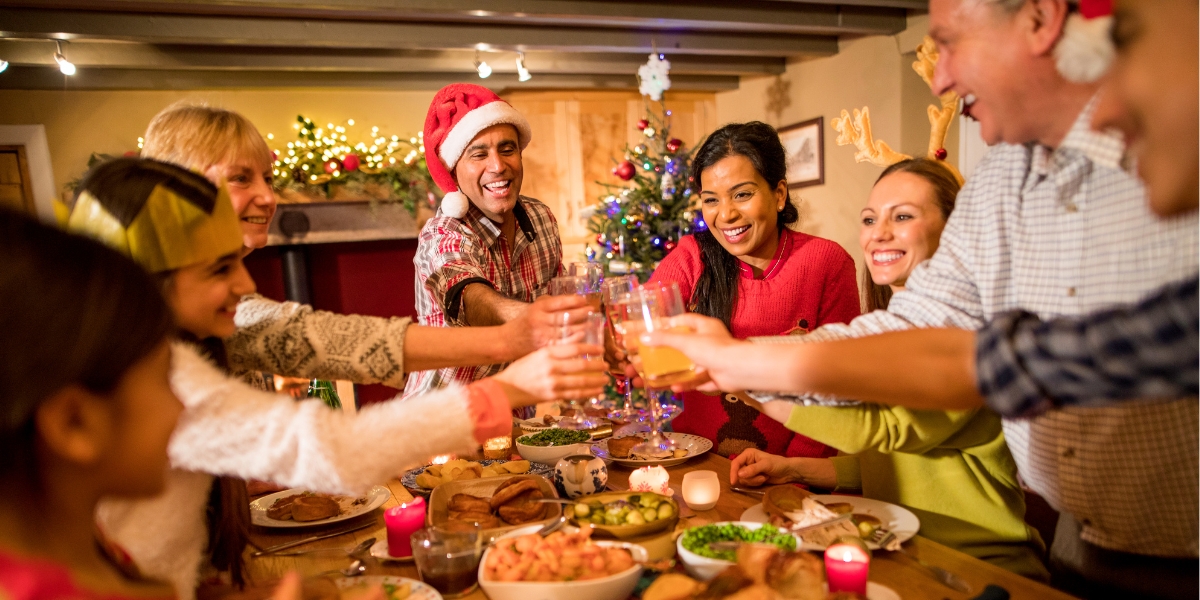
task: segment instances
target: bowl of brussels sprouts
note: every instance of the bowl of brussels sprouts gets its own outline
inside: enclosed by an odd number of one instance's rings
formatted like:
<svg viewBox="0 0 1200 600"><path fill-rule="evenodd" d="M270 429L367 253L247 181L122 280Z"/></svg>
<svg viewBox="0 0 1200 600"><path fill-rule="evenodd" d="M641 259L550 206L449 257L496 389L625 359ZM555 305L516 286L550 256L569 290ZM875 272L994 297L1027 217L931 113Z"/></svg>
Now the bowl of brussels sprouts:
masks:
<svg viewBox="0 0 1200 600"><path fill-rule="evenodd" d="M606 492L577 498L575 503L564 507L564 513L577 526L591 525L598 536L626 539L642 536L673 528L679 517L679 506L672 498L651 492Z"/></svg>

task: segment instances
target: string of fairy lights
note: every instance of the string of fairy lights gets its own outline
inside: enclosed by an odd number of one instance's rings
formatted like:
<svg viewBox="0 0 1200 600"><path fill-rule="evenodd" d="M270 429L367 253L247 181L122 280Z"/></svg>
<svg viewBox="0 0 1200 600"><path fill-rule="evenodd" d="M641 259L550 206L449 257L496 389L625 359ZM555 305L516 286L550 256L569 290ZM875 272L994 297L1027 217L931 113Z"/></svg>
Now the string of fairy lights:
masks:
<svg viewBox="0 0 1200 600"><path fill-rule="evenodd" d="M343 126L330 122L324 127L317 126L312 120L300 115L292 127L297 131L297 140L287 142L286 149L277 149L274 175L278 178L290 178L297 183L319 185L339 178L352 171L374 174L397 165L411 166L424 156L423 131L409 138L381 135L377 126L371 127L369 140L350 142L347 129L355 126L355 119L348 119ZM268 140L274 140L273 134L267 135Z"/></svg>

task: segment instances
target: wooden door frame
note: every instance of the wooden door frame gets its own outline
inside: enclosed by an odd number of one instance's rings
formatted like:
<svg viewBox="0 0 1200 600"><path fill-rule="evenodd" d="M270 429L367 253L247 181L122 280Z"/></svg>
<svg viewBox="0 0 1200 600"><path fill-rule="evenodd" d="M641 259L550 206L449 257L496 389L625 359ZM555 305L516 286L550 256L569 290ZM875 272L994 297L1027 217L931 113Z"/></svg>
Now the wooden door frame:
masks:
<svg viewBox="0 0 1200 600"><path fill-rule="evenodd" d="M32 216L37 216L37 209L34 197L30 171L24 144L4 144L0 146L0 152L14 151L17 155L19 172L21 177L22 195L24 199L24 210Z"/></svg>

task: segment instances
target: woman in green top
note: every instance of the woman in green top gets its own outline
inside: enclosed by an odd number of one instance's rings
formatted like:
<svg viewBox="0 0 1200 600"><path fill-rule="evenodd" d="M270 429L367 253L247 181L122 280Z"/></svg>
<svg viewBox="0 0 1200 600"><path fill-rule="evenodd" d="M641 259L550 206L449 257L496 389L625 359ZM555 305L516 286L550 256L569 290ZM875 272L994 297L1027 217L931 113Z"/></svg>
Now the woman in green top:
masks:
<svg viewBox="0 0 1200 600"><path fill-rule="evenodd" d="M999 416L985 409L961 411L924 411L870 404L847 407L795 406L772 402L765 411L796 432L838 449L843 455L833 458L786 458L751 449L736 457L731 468L731 482L744 485L796 482L904 505L921 519L920 535L1028 577L1047 581L1048 574L1041 561L1044 545L1036 531L1024 522L1025 502L1016 475L1016 466L1004 440ZM892 293L901 290L914 267L934 254L960 185L947 169L928 159L912 159L890 166L879 178L862 213L860 240L869 274L864 273L863 290L868 310L885 309Z"/></svg>

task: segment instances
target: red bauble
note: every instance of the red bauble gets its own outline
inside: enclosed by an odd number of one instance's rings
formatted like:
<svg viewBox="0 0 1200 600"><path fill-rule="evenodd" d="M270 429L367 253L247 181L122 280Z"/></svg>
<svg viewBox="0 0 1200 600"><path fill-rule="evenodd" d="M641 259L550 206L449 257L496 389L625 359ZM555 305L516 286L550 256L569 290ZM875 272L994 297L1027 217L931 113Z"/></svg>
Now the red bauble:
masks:
<svg viewBox="0 0 1200 600"><path fill-rule="evenodd" d="M935 151L935 156L937 160L941 161L945 160L948 154L945 148L940 148Z"/></svg>
<svg viewBox="0 0 1200 600"><path fill-rule="evenodd" d="M668 253L672 251L676 246L676 242L668 240L664 244L664 248Z"/></svg>
<svg viewBox="0 0 1200 600"><path fill-rule="evenodd" d="M649 125L649 121L643 118L638 121L636 125L639 130L645 130Z"/></svg>
<svg viewBox="0 0 1200 600"><path fill-rule="evenodd" d="M605 239L605 234L601 233L596 235L596 242L599 243L604 243Z"/></svg>
<svg viewBox="0 0 1200 600"><path fill-rule="evenodd" d="M682 140L677 138L673 138L668 141L666 145L667 151L671 153L676 153L683 144Z"/></svg>
<svg viewBox="0 0 1200 600"><path fill-rule="evenodd" d="M625 181L631 180L635 174L635 168L632 162L628 161L624 161L611 171L615 175Z"/></svg>
<svg viewBox="0 0 1200 600"><path fill-rule="evenodd" d="M125 157L138 157L140 152L136 151L127 151L123 153L124 158Z"/></svg>
<svg viewBox="0 0 1200 600"><path fill-rule="evenodd" d="M278 152L277 150L273 150L271 154L272 154L272 162L278 161Z"/></svg>
<svg viewBox="0 0 1200 600"><path fill-rule="evenodd" d="M336 170L340 169L340 164L335 160L330 160L324 164L324 169L327 174L332 174Z"/></svg>
<svg viewBox="0 0 1200 600"><path fill-rule="evenodd" d="M360 159L357 155L352 153L353 154L347 154L342 160L342 165L346 171L350 171L357 170L360 165Z"/></svg>

